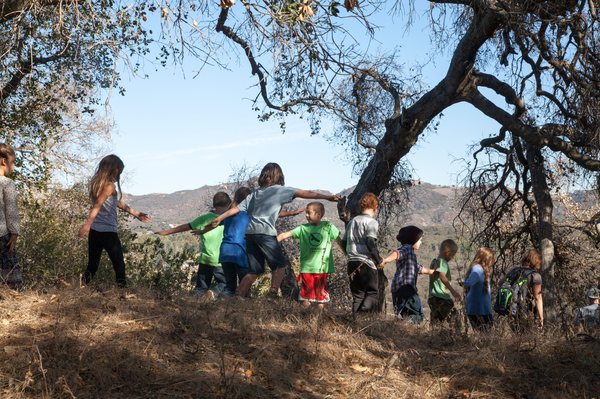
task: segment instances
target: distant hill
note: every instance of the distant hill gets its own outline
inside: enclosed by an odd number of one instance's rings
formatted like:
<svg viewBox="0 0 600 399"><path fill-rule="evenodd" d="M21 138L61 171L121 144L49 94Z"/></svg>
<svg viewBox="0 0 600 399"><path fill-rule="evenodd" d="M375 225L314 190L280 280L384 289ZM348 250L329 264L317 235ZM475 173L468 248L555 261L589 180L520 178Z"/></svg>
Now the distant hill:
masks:
<svg viewBox="0 0 600 399"><path fill-rule="evenodd" d="M217 191L223 191L231 193L231 189L225 185L216 185L214 186L203 186L196 189L179 191L169 194L125 195L126 199L134 208L145 212L152 216L152 221L148 227L155 229L167 228L169 224L178 225L190 221L197 216L210 210L212 197ZM427 183L421 183L412 185L408 190L411 200L405 212L406 220L398 221L400 225L410 223L425 227L442 225L449 226L457 211L455 204L457 189L453 187L432 185ZM326 219L338 224L336 204L326 201L322 201L326 207ZM297 199L287 206L291 209L305 206L308 201ZM341 195L348 195L355 187L351 187L340 192ZM304 219L303 214L295 217L297 223L302 223ZM133 226L139 226L138 222L132 222ZM328 193L328 191L317 190L324 193Z"/></svg>

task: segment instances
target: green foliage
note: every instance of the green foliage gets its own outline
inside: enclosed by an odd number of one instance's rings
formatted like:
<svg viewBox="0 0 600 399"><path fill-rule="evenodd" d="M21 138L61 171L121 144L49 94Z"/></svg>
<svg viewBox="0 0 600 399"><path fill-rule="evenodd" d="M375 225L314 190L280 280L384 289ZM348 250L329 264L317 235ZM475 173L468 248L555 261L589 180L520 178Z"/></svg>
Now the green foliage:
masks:
<svg viewBox="0 0 600 399"><path fill-rule="evenodd" d="M47 287L65 284L78 284L80 275L87 265L87 239L77 237L77 233L89 211L89 201L85 187L79 185L69 189L58 189L42 192L26 192L21 202L22 226L17 249L24 275L25 284L29 287L42 289ZM188 245L174 247L156 237L143 237L129 229L125 220L121 220L119 234L123 247L126 265L126 273L130 285L152 288L162 295L190 289L192 276L196 266L194 262L196 251ZM114 286L115 277L112 264L104 252L93 284L98 285Z"/></svg>
<svg viewBox="0 0 600 399"><path fill-rule="evenodd" d="M63 281L68 282L74 282L85 266L87 255L87 244L85 240L77 237L77 231L85 218L86 210L84 205L88 203L87 194L81 185L68 190L55 190L45 193L25 193L22 197L20 208L22 220L17 252L23 272L26 286L37 288L56 285Z"/></svg>
<svg viewBox="0 0 600 399"><path fill-rule="evenodd" d="M159 237L140 237L135 233L129 230L124 230L120 234L124 247L127 272L129 283L136 286L143 286L155 290L161 294L166 295L191 289L193 273L196 269L194 254L187 251L176 251L168 249Z"/></svg>

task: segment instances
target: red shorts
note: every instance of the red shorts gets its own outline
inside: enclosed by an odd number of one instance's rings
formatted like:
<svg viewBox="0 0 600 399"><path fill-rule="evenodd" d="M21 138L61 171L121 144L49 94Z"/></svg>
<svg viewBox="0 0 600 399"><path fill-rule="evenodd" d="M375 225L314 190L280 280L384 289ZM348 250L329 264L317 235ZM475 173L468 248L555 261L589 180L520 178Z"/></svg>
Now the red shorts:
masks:
<svg viewBox="0 0 600 399"><path fill-rule="evenodd" d="M320 303L325 303L330 301L329 293L326 288L326 284L328 273L300 273L298 278L301 282L301 286L299 296L299 300Z"/></svg>

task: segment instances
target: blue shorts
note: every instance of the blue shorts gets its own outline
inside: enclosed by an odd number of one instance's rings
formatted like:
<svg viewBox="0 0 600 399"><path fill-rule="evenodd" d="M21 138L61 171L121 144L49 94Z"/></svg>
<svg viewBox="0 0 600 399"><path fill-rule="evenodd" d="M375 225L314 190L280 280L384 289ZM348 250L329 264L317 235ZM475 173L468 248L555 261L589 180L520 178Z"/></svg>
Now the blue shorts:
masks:
<svg viewBox="0 0 600 399"><path fill-rule="evenodd" d="M265 269L265 261L267 262L272 271L286 266L287 262L286 256L284 254L281 244L277 241L276 236L261 234L248 234L246 237L246 249L248 257L248 273L258 275L264 273Z"/></svg>

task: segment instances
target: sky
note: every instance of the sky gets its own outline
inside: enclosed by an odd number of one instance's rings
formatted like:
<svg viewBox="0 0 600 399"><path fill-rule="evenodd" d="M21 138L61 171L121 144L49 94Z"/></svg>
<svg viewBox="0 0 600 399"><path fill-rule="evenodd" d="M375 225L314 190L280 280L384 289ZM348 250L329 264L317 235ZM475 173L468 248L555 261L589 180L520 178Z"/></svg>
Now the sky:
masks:
<svg viewBox="0 0 600 399"><path fill-rule="evenodd" d="M280 163L286 178L286 185L303 189L319 189L338 192L357 183L359 177L352 174L352 166L339 145L329 142L321 135L311 136L309 127L303 120L288 119L286 133L281 133L278 121L260 122L250 100L256 96L255 78L251 77L249 65L242 58L239 63L230 65L230 71L206 66L196 77L192 66L173 68L147 68L148 79L123 76L124 96L114 93L110 96L106 111L116 125L108 150L120 156L125 164L123 190L131 194L168 193L226 182L233 171L243 165L262 167L267 161ZM443 114L437 133L427 133L406 158L414 167L414 177L424 182L440 185L454 185L464 164L460 161L469 145L497 131L497 125L483 117L469 105L455 105ZM401 45L403 61L410 63L426 58L431 49L425 27L413 27L410 34L398 35L400 20L396 19L394 26L387 26L377 37L393 37L394 41L390 43L381 42L381 46ZM439 54L436 62L425 69L426 80L435 85L447 68L447 56Z"/></svg>

